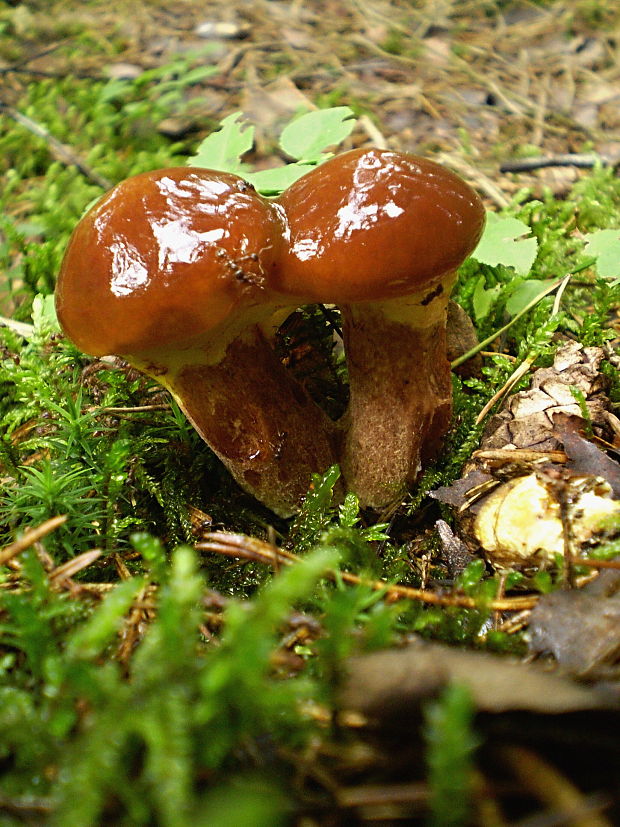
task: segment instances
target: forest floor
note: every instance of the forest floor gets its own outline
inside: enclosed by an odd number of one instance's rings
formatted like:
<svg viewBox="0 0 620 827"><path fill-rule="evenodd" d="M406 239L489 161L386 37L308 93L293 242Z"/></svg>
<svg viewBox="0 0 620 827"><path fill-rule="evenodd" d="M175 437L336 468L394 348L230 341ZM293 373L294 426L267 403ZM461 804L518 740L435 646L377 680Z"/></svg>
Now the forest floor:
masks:
<svg viewBox="0 0 620 827"><path fill-rule="evenodd" d="M0 570L0 825L160 824L164 827L383 824L610 825L620 811L618 729L618 542L610 528L600 560L572 558L583 493L620 497L617 273L602 275L586 247L588 233L620 225L620 8L615 0L549 2L357 0L106 0L11 0L0 9ZM277 137L298 113L337 106L352 108L356 127L339 149L372 146L426 155L456 171L478 191L490 212L503 212L524 222L506 241L525 234L540 254L531 269L469 259L455 293L489 348L468 376L455 376L455 413L445 452L396 511L379 515L333 499L336 475L316 481L297 520L279 520L240 491L166 396L120 360L90 360L62 338L53 313L53 285L69 235L86 206L110 186L137 172L183 163L227 115L240 111L255 128L254 146L244 159L257 171L287 162ZM565 552L515 571L480 551L472 537L477 496L534 468L563 512L559 541ZM316 355L325 341L332 374L344 375L342 351L334 356L331 319L310 311L296 316L283 345L288 364L332 391ZM567 416L541 428L526 417L513 441L528 456L512 464L498 435L518 414L483 431L483 421L515 388L524 407L543 396ZM485 474L468 487L458 477L479 446L490 448ZM531 502L522 507L514 534L526 533Z"/></svg>
<svg viewBox="0 0 620 827"><path fill-rule="evenodd" d="M525 159L593 152L614 164L620 157L620 106L619 13L613 2L494 3L481 1L432 3L370 2L359 0L199 2L65 2L25 3L4 14L14 34L3 41L3 101L10 103L30 80L46 76L129 77L189 55L196 67L208 61L217 71L189 88L158 127L166 134L183 135L240 109L257 127L255 154L260 165L269 163L278 129L300 110L342 103L353 107L362 119L350 145L373 144L437 157L470 178L494 205L502 205L522 187L530 187L536 196L545 186L562 195L581 173L575 166L550 166L532 172L502 173L501 168Z"/></svg>

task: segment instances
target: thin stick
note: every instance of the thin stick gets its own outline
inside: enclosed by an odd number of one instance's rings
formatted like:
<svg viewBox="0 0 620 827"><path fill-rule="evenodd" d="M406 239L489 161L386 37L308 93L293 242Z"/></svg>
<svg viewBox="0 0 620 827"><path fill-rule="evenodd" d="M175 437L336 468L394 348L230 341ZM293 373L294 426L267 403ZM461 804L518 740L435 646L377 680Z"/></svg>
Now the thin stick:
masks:
<svg viewBox="0 0 620 827"><path fill-rule="evenodd" d="M557 314L560 309L560 304L562 296L573 274L571 273L566 276L560 285L555 297L554 303L552 309L552 316Z"/></svg>
<svg viewBox="0 0 620 827"><path fill-rule="evenodd" d="M480 412L475 421L476 425L480 424L494 406L501 398L509 393L514 386L530 369L533 363L539 354L535 353L526 358L513 372L502 387L497 391Z"/></svg>
<svg viewBox="0 0 620 827"><path fill-rule="evenodd" d="M0 317L0 327L5 327L12 330L19 335L27 339L34 335L34 325L16 321L6 317Z"/></svg>
<svg viewBox="0 0 620 827"><path fill-rule="evenodd" d="M20 538L0 551L0 565L4 565L13 558L21 553L65 523L67 519L67 515L59 515L48 520L36 527L27 529Z"/></svg>
<svg viewBox="0 0 620 827"><path fill-rule="evenodd" d="M482 192L502 209L509 205L510 201L490 178L467 162L464 158L450 153L441 153L438 157L439 161L449 166L479 188Z"/></svg>
<svg viewBox="0 0 620 827"><path fill-rule="evenodd" d="M102 549L94 549L85 552L57 567L49 574L49 579L54 583L59 583L68 579L89 566L102 555Z"/></svg>
<svg viewBox="0 0 620 827"><path fill-rule="evenodd" d="M119 414L126 413L137 413L157 411L169 410L172 405L165 403L157 404L129 407L92 407L87 409L92 412L96 412L96 415Z"/></svg>
<svg viewBox="0 0 620 827"><path fill-rule="evenodd" d="M300 558L296 555L258 539L239 534L220 532L213 532L202 542L193 546L200 551L206 551L232 557L239 557L267 564L275 568L300 562ZM454 606L465 608L480 608L481 602L465 595L443 594L389 583L383 580L367 580L345 571L328 570L326 574L330 579L347 583L351 585L362 585L385 593L386 598L393 601L401 599L420 601L431 605ZM536 595L491 600L484 604L486 608L495 611L519 611L534 607L539 599Z"/></svg>
<svg viewBox="0 0 620 827"><path fill-rule="evenodd" d="M477 450L472 455L472 459L481 460L488 462L499 462L504 463L508 462L527 463L537 462L543 460L547 462L560 463L566 463L568 460L567 454L563 451L559 450L541 451L536 451L526 448L518 448L516 449L505 449Z"/></svg>
<svg viewBox="0 0 620 827"><path fill-rule="evenodd" d="M62 163L68 166L75 166L83 174L106 191L112 187L112 182L97 172L70 148L58 140L44 127L8 104L0 101L0 111L4 112L15 121L24 127L34 135L45 140L53 156Z"/></svg>
<svg viewBox="0 0 620 827"><path fill-rule="evenodd" d="M611 569L620 570L620 559L604 560L603 559L587 558L583 559L578 557L574 561L576 566L584 566L594 568Z"/></svg>
<svg viewBox="0 0 620 827"><path fill-rule="evenodd" d="M563 279L558 279L542 291L533 299L505 325L492 334L477 345L456 359L451 362L451 368L454 369L470 359L505 332L536 305L540 301L558 287L561 283Z"/></svg>
<svg viewBox="0 0 620 827"><path fill-rule="evenodd" d="M387 149L388 145L387 140L370 118L368 115L362 115L358 121L359 126L365 131L368 136L373 142L374 146L379 149Z"/></svg>
<svg viewBox="0 0 620 827"><path fill-rule="evenodd" d="M502 749L502 757L527 790L552 811L555 817L553 823L578 825L585 827L612 827L612 823L600 811L609 804L605 799L588 797L571 783L556 767L528 748L517 746L507 746Z"/></svg>
<svg viewBox="0 0 620 827"><path fill-rule="evenodd" d="M500 173L530 171L550 167L565 167L572 166L578 168L592 168L598 164L605 166L616 166L620 159L598 155L593 153L565 153L567 154L550 155L521 159L508 160L500 166Z"/></svg>

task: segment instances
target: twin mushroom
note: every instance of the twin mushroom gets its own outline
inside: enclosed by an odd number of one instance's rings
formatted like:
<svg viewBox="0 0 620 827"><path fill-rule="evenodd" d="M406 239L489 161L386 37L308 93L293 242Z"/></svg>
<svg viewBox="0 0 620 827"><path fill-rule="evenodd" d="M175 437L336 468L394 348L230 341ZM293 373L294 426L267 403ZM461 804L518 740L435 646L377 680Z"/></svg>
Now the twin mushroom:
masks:
<svg viewBox="0 0 620 827"><path fill-rule="evenodd" d="M371 148L344 153L315 168L274 200L264 198L236 175L197 168L175 168L140 174L119 184L89 211L74 231L63 262L56 293L57 313L65 332L86 354L118 354L169 390L195 428L243 488L282 517L297 511L312 475L339 461L347 488L357 494L362 505L380 508L401 497L424 463L434 456L448 427L451 410L451 378L446 353L446 307L457 268L476 245L484 224L484 207L475 192L455 174L424 158ZM278 327L300 305L317 302L340 306L350 385L350 404L341 422L333 423L280 362L271 346Z"/></svg>

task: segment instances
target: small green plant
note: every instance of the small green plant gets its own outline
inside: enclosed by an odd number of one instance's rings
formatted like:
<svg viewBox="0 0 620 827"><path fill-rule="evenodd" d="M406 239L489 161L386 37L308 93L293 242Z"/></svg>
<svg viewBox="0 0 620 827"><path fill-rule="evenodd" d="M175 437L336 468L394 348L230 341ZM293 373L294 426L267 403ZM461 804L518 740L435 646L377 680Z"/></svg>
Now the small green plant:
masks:
<svg viewBox="0 0 620 827"><path fill-rule="evenodd" d="M354 127L353 111L345 105L306 113L294 120L282 130L279 141L280 149L295 162L259 172L252 171L241 159L253 146L254 128L242 120L240 113L233 113L222 121L220 130L205 138L195 155L189 159L188 164L241 175L265 195L276 195L318 164L332 156L326 149L342 142L350 134Z"/></svg>
<svg viewBox="0 0 620 827"><path fill-rule="evenodd" d="M471 814L472 774L472 758L479 741L472 729L473 709L472 701L467 688L456 684L447 687L439 700L427 704L425 712L426 726L428 779L431 790L431 817L428 822L435 827L456 827L470 823Z"/></svg>
<svg viewBox="0 0 620 827"><path fill-rule="evenodd" d="M157 616L131 661L127 681L120 663L109 658L132 603L144 592L146 580L133 578L116 587L86 620L74 611L76 604L52 590L35 553L23 557L29 592L4 596L2 638L6 655L0 680L2 698L0 752L13 766L0 783L4 796L20 795L29 777L41 775L39 795L50 796L54 824L81 825L127 818L134 825L153 823L184 827L215 805L216 797L202 795L199 774L206 771L229 776L244 765L239 756L261 737L301 745L314 728L301 709L317 693L316 685L306 677L273 682L270 658L278 639L278 629L293 604L309 595L324 571L338 562L336 552L318 551L274 580L251 606L233 602L226 609L225 632L218 647L206 653L199 640L200 598L205 586L197 570L197 555L189 548L178 548L168 562L161 544L143 534L134 538L135 547L142 552L152 582L158 583ZM272 779L274 794L269 807L265 798L262 805L276 822L286 808L286 799ZM77 785L82 791L78 801L74 794Z"/></svg>

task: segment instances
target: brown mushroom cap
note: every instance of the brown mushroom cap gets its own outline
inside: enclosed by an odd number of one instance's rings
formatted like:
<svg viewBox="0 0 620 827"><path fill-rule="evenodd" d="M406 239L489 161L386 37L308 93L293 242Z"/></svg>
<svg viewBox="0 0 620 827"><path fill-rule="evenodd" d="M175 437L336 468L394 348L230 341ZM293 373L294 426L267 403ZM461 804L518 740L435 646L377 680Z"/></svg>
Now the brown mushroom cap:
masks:
<svg viewBox="0 0 620 827"><path fill-rule="evenodd" d="M329 301L337 304L387 299L433 287L441 276L456 269L477 244L484 225L484 209L480 199L472 188L457 175L432 161L412 155L377 149L358 149L338 156L326 162L291 185L278 199L288 220L289 238L281 257L280 289L309 301Z"/></svg>
<svg viewBox="0 0 620 827"><path fill-rule="evenodd" d="M243 180L235 175L203 169L183 167L144 173L123 181L108 193L84 216L73 233L63 262L56 291L57 315L68 336L85 352L93 355L138 353L191 340L223 324L236 309L256 307L271 300L273 294L268 285L277 266L282 229L278 211Z"/></svg>

